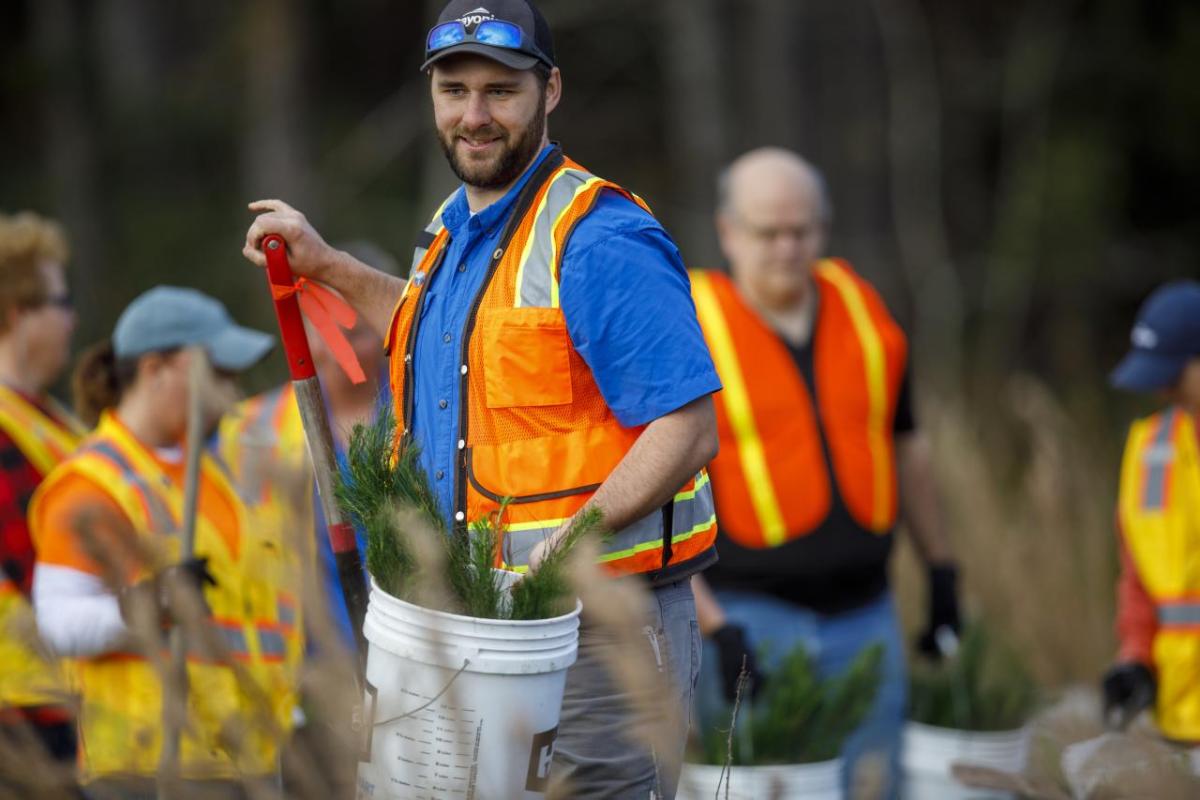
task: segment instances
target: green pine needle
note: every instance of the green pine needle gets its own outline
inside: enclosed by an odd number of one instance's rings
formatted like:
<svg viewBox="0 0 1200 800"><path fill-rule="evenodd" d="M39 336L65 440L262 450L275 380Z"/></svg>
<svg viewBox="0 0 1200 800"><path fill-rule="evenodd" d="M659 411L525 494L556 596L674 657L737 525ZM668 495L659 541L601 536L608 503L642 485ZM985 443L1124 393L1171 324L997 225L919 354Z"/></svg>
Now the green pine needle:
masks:
<svg viewBox="0 0 1200 800"><path fill-rule="evenodd" d="M956 654L938 663L919 661L911 665L909 719L933 726L972 731L999 731L1019 728L1028 720L1037 703L1037 688L1029 671L1016 652L991 637L983 625L976 623L965 630Z"/></svg>
<svg viewBox="0 0 1200 800"><path fill-rule="evenodd" d="M748 711L739 716L738 726L746 729L734 732L732 760L733 765L797 764L831 760L838 756L845 741L871 710L881 678L884 647L875 643L861 651L848 670L838 676L822 680L818 675L815 662L802 645L793 649L767 678L764 689ZM712 728L701 735L702 757L707 764L725 764L730 739L728 730Z"/></svg>
<svg viewBox="0 0 1200 800"><path fill-rule="evenodd" d="M598 509L588 508L578 514L557 544L547 549L537 569L528 574L512 588L511 620L545 619L569 613L575 605L575 594L572 590L567 572L567 558L575 546L587 536L602 536L603 517Z"/></svg>
<svg viewBox="0 0 1200 800"><path fill-rule="evenodd" d="M566 573L566 560L573 547L587 535L600 535L601 513L591 509L578 515L556 548L549 548L538 570L523 577L512 589L510 603L500 573L494 570L503 533L495 524L504 514L504 506L491 518L474 521L470 526L447 530L427 475L420 466L418 448L410 443L401 449L393 464L393 447L396 425L390 410L384 410L372 423L355 425L348 446L348 470L336 488L336 498L354 524L365 531L367 538L367 567L381 589L399 598L422 604L434 603L442 610L481 618L530 620L547 618L570 612L576 599ZM424 568L417 552L429 530L434 533L440 552L436 569Z"/></svg>

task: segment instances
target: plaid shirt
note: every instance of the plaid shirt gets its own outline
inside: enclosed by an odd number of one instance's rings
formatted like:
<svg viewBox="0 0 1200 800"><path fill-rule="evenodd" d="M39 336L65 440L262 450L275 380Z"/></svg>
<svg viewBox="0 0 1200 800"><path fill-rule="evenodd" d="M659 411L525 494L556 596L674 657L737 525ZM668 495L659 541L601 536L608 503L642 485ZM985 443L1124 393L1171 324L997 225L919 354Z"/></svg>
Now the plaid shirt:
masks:
<svg viewBox="0 0 1200 800"><path fill-rule="evenodd" d="M27 523L27 511L33 493L44 477L30 462L7 433L0 429L0 564L14 584L28 597L31 590L35 554ZM56 419L55 415L40 404L36 404L42 412Z"/></svg>

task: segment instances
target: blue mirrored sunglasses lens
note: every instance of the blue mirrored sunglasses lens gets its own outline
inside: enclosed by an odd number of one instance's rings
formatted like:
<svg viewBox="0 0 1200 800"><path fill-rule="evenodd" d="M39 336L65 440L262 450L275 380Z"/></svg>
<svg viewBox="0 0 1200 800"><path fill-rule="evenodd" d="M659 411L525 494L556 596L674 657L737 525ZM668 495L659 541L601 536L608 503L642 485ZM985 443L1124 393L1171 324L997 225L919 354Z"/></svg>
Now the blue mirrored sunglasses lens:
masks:
<svg viewBox="0 0 1200 800"><path fill-rule="evenodd" d="M430 30L427 40L427 50L434 51L462 42L465 38L465 30L462 23L455 21L441 24Z"/></svg>
<svg viewBox="0 0 1200 800"><path fill-rule="evenodd" d="M481 22L476 29L474 35L476 41L484 44L511 49L521 49L521 29L516 25L508 22L495 20Z"/></svg>

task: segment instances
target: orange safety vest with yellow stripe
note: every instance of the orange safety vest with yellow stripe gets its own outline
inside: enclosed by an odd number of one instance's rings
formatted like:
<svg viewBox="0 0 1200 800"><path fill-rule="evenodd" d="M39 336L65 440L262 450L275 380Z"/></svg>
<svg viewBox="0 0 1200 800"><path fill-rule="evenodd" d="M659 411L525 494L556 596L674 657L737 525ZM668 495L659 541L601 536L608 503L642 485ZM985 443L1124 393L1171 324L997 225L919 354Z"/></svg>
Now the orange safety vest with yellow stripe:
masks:
<svg viewBox="0 0 1200 800"><path fill-rule="evenodd" d="M275 593L285 657L264 663L264 679L276 702L281 726L290 727L304 655L305 643L301 598L307 585L312 585L316 553L312 495L313 479L302 422L291 383L246 400L220 422L218 437L218 453L230 472L234 487L245 504L255 536L246 566L248 573L262 576Z"/></svg>
<svg viewBox="0 0 1200 800"><path fill-rule="evenodd" d="M907 341L875 291L842 260L823 260L816 265L812 277L818 293L818 311L813 333L815 400L785 343L741 296L731 278L714 271L692 271L691 279L698 316L724 388L715 396L720 450L710 467L723 534L745 547L771 548L815 531L829 515L835 486L853 520L864 529L881 535L891 532L897 517L897 482L892 428L907 357ZM822 434L828 447L832 476L822 447Z"/></svg>
<svg viewBox="0 0 1200 800"><path fill-rule="evenodd" d="M1122 534L1141 583L1157 608L1158 626L1153 642L1153 658L1158 680L1156 722L1164 735L1175 740L1200 742L1200 446L1197 441L1196 421L1183 409L1171 408L1132 424L1121 467L1118 511Z"/></svg>
<svg viewBox="0 0 1200 800"><path fill-rule="evenodd" d="M32 609L19 587L0 569L0 666L0 707L27 707L63 703L68 697L67 682L60 663L52 661L41 651ZM51 407L57 418L48 415L11 388L0 385L0 427L39 473L44 476L76 449L85 432L83 426L68 412L56 406Z"/></svg>
<svg viewBox="0 0 1200 800"><path fill-rule="evenodd" d="M277 615L273 593L264 590L262 577L247 572L248 522L245 509L216 460L203 455L194 554L208 559L208 568L219 584L205 587L204 597L211 611L211 622L228 652L216 656L188 654L188 719L181 739L180 766L184 778L230 778L245 775L264 775L273 771L277 754L274 712L258 679L261 664L284 657L282 633L286 628ZM158 770L162 733L162 691L158 667L138 653L114 653L73 661L82 704L79 716L81 771L85 780L112 774L153 775ZM79 475L112 498L133 525L148 560L135 581L180 560L178 533L184 504L182 488L167 475L153 456L111 413L105 413L94 435L71 457L49 475L35 495L29 514L36 542L44 515L41 499L63 478ZM216 493L237 515L237 531L220 531L211 504Z"/></svg>
<svg viewBox="0 0 1200 800"><path fill-rule="evenodd" d="M480 519L504 509L504 535L497 564L507 569L526 571L530 550L576 513L620 462L644 429L622 427L603 399L589 367L572 345L558 296L562 256L574 226L589 213L602 190L616 191L649 211L639 198L610 182L591 175L556 149L540 164L519 197L468 318L460 366L460 416L454 516L458 523ZM617 574L652 573L657 579L684 573L712 555L716 524L707 472L701 470L663 507L611 536L602 545L601 562ZM398 304L389 332L390 375L401 442L405 439L411 414L412 354L424 295L443 259L449 235L438 213L426 230L430 247L415 254L413 273Z"/></svg>

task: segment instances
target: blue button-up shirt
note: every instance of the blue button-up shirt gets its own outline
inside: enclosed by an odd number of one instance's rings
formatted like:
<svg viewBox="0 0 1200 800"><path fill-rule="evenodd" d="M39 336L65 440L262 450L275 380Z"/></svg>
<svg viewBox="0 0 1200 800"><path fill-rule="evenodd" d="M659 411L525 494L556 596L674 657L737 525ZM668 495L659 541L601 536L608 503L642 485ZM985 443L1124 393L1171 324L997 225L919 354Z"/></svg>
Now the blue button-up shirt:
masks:
<svg viewBox="0 0 1200 800"><path fill-rule="evenodd" d="M606 402L623 425L637 426L651 421L721 388L696 317L688 278L676 245L652 216L618 193L604 191L592 211L578 223L563 253L559 298L573 346L587 363ZM503 198L473 215L461 186L441 215L450 237L443 260L426 290L413 354L413 406L410 430L447 522L454 512L455 474L459 435L462 346L468 317L517 196L553 147L547 147Z"/></svg>

